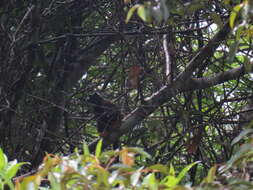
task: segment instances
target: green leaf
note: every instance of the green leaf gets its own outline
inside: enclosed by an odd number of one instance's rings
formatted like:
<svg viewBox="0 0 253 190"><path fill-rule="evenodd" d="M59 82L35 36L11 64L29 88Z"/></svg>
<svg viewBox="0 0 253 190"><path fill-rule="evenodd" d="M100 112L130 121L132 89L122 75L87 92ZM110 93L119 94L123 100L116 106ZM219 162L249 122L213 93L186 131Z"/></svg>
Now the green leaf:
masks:
<svg viewBox="0 0 253 190"><path fill-rule="evenodd" d="M3 186L8 185L9 188L8 189L10 189L14 190L14 186L11 179L7 179L4 175L2 182ZM4 189L6 189L8 188L3 188L0 190ZM1 184L1 181L0 183ZM1 186L0 187L1 189Z"/></svg>
<svg viewBox="0 0 253 190"><path fill-rule="evenodd" d="M231 144L231 145L235 145L237 143L243 138L247 135L251 133L253 133L253 129L246 129L244 130L234 139L233 140Z"/></svg>
<svg viewBox="0 0 253 190"><path fill-rule="evenodd" d="M173 166L174 165L170 164L169 171L168 177L167 175L161 182L161 184L165 185L170 188L172 188L178 184L178 180L175 175L175 171Z"/></svg>
<svg viewBox="0 0 253 190"><path fill-rule="evenodd" d="M138 7L137 13L140 18L145 22L147 22L147 15L145 7L142 5Z"/></svg>
<svg viewBox="0 0 253 190"><path fill-rule="evenodd" d="M243 6L245 4L242 3L237 5L233 8L233 9L230 15L229 22L230 27L233 28L234 28L235 19L237 18L238 14Z"/></svg>
<svg viewBox="0 0 253 190"><path fill-rule="evenodd" d="M205 180L202 181L202 185L204 183L212 183L214 180L216 176L215 174L216 174L217 169L217 165L215 165L210 169L209 169L207 177L203 179Z"/></svg>
<svg viewBox="0 0 253 190"><path fill-rule="evenodd" d="M168 167L164 165L160 164L157 164L153 165L149 167L148 168L148 169L153 170L157 170L162 173L165 174L169 173L168 172Z"/></svg>
<svg viewBox="0 0 253 190"><path fill-rule="evenodd" d="M86 142L83 142L83 152L84 156L89 156L90 154L90 152L88 146Z"/></svg>
<svg viewBox="0 0 253 190"><path fill-rule="evenodd" d="M7 166L8 160L5 154L4 154L2 149L0 147L0 172L2 170Z"/></svg>
<svg viewBox="0 0 253 190"><path fill-rule="evenodd" d="M6 177L9 179L13 178L16 174L18 170L19 170L22 165L27 164L29 163L27 162L16 163L18 162L15 160L11 162L9 162L10 165L6 171Z"/></svg>
<svg viewBox="0 0 253 190"><path fill-rule="evenodd" d="M170 188L172 188L176 186L183 178L186 174L192 167L198 163L200 162L199 161L192 163L187 166L181 171L177 177L175 175L175 171L173 166L171 164L170 167L169 175L164 178L161 182L161 184L163 184L169 187Z"/></svg>
<svg viewBox="0 0 253 190"><path fill-rule="evenodd" d="M127 14L125 22L128 23L131 18L133 14L136 10L138 8L143 5L136 4L135 6L131 7Z"/></svg>
<svg viewBox="0 0 253 190"><path fill-rule="evenodd" d="M169 171L169 175L171 176L175 176L175 172L174 168L172 164L170 164Z"/></svg>
<svg viewBox="0 0 253 190"><path fill-rule="evenodd" d="M180 182L183 178L184 176L185 178L186 173L195 165L201 162L199 161L197 161L195 162L191 164L190 164L183 169L179 174L177 178L179 181L177 182Z"/></svg>
<svg viewBox="0 0 253 190"><path fill-rule="evenodd" d="M95 156L98 158L100 156L102 149L102 139L100 139L96 147Z"/></svg>
<svg viewBox="0 0 253 190"><path fill-rule="evenodd" d="M175 187L178 183L179 182L177 178L173 176L169 175L168 176L164 178L161 182L161 184L163 184L170 188L171 188Z"/></svg>
<svg viewBox="0 0 253 190"><path fill-rule="evenodd" d="M245 30L245 28L243 24L240 24L239 26L235 28L236 34L236 39L238 42L241 38L243 34L244 36Z"/></svg>
<svg viewBox="0 0 253 190"><path fill-rule="evenodd" d="M98 177L97 181L99 184L103 184L107 186L109 185L109 184L108 180L110 175L109 172L102 168L99 168L98 172L97 170L97 177Z"/></svg>
<svg viewBox="0 0 253 190"><path fill-rule="evenodd" d="M142 184L142 186L147 187L152 190L157 190L158 188L158 183L155 177L155 175L156 174L152 173L144 177Z"/></svg>
<svg viewBox="0 0 253 190"><path fill-rule="evenodd" d="M145 22L150 23L151 21L151 9L149 9L143 5L140 5L137 10L137 13L140 18Z"/></svg>
<svg viewBox="0 0 253 190"><path fill-rule="evenodd" d="M126 165L122 164L115 164L111 166L111 169L117 170L122 173L123 172L134 172L135 170L135 169Z"/></svg>

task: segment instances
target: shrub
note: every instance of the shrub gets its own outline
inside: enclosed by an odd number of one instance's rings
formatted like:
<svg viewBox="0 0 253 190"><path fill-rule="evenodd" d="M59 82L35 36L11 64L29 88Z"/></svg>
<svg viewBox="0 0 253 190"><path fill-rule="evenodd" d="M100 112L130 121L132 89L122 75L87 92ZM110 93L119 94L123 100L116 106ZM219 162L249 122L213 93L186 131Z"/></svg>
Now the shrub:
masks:
<svg viewBox="0 0 253 190"><path fill-rule="evenodd" d="M189 170L198 162L193 163L187 166L181 171L177 175L173 166L169 165L156 164L146 167L135 163L137 160L141 160L143 164L151 156L139 148L124 147L120 150L102 152L102 141L99 142L96 148L95 155L90 153L87 145L84 144L82 154L77 150L71 156L60 156L51 154L47 154L37 172L33 175L15 178L15 186L12 180L18 170L25 162L19 163L16 160L9 162L6 156L0 148L0 189L8 188L18 190L34 190L38 189L63 190L101 190L120 189L133 190L131 189L146 190L206 190L225 189L234 190L253 189L252 176L252 158L253 152L252 148L253 144L252 138L248 138L245 144L237 147L238 149L228 162L223 165L215 165L209 171L207 177L205 177L200 185L192 187L189 185L181 185L179 184L186 175ZM252 133L253 130L248 130L240 134L232 143L236 145L250 133Z"/></svg>

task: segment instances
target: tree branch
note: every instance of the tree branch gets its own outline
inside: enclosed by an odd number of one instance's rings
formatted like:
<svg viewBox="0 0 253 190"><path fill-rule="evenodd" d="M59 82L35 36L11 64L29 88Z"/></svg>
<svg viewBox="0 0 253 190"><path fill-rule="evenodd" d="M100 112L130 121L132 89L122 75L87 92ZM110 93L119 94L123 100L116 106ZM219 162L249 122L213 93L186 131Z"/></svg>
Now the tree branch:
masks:
<svg viewBox="0 0 253 190"><path fill-rule="evenodd" d="M74 56L76 57L75 62L71 63L72 67L67 72L66 76L68 80L66 81L65 88L66 91L70 90L77 82L88 70L91 65L94 64L98 57L107 49L108 49L111 44L116 41L120 39L120 35L117 35L113 36L107 36L99 40L86 48L79 51Z"/></svg>
<svg viewBox="0 0 253 190"><path fill-rule="evenodd" d="M205 67L207 66L205 62L205 60L213 55L216 49L220 44L222 41L226 39L229 34L231 30L230 25L229 27L228 21L219 32L209 41L207 45L202 48L192 59L188 64L184 72L180 73L176 79L177 80L185 80L189 78L196 69L201 67Z"/></svg>
<svg viewBox="0 0 253 190"><path fill-rule="evenodd" d="M195 90L199 89L203 89L211 87L225 82L231 80L236 79L246 74L245 68L242 64L242 66L223 72L221 72L212 77L194 78L190 78L185 84L185 89L184 87L183 91ZM252 68L250 72L253 72L253 70ZM253 65L252 63L249 64Z"/></svg>

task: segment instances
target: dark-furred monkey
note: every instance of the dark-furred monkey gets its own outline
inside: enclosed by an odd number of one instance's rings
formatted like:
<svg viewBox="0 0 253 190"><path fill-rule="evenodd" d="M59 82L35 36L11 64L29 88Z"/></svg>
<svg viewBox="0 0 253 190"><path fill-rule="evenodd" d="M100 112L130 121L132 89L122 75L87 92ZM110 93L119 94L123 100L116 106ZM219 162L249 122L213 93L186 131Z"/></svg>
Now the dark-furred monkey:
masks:
<svg viewBox="0 0 253 190"><path fill-rule="evenodd" d="M119 108L111 102L102 98L98 93L93 93L95 94L90 95L88 101L89 104L92 109L92 111L96 118L97 122L97 130L101 137L107 138L110 134L111 133L116 131L120 129L122 119L122 115ZM117 147L114 143L114 148Z"/></svg>

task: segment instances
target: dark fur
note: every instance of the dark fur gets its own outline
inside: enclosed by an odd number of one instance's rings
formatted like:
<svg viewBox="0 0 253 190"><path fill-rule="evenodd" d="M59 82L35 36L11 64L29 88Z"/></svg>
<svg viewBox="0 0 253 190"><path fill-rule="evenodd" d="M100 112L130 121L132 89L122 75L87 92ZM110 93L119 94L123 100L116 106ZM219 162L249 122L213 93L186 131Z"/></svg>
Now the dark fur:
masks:
<svg viewBox="0 0 253 190"><path fill-rule="evenodd" d="M118 107L109 101L103 99L99 94L95 93L89 96L88 104L89 103L91 108L92 108L93 113L94 113L97 120L97 129L101 137L107 137L110 133L119 129L121 125L122 115Z"/></svg>

